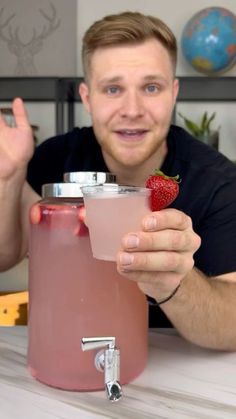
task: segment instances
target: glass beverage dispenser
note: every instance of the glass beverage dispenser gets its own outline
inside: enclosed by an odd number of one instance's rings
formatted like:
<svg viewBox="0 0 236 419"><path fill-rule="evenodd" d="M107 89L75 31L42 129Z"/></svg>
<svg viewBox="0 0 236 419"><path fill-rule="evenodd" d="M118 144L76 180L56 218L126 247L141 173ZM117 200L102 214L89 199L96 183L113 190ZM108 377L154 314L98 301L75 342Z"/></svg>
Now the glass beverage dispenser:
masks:
<svg viewBox="0 0 236 419"><path fill-rule="evenodd" d="M146 365L147 355L147 342L148 314L146 298L135 283L119 275L116 268L116 263L94 259L91 252L89 236L89 231L81 219L80 212L83 205L83 197L79 183L44 184L43 191L43 199L32 207L30 213L31 228L29 258L29 328L28 351L28 367L33 377L48 385L67 390L87 391L104 389L104 374L102 368L105 352L103 347L108 346L107 350L114 349L116 357L115 368L118 364L118 356L120 353L120 384L128 383L140 374ZM118 354L115 348L120 348ZM95 337L95 344L91 343ZM85 178L84 184L88 184Z"/></svg>

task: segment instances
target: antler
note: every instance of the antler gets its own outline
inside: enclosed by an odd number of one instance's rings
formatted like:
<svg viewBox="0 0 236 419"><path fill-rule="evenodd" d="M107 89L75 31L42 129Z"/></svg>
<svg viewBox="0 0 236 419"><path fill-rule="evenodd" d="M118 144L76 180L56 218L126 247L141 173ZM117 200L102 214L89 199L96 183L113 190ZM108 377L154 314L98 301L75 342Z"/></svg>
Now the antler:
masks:
<svg viewBox="0 0 236 419"><path fill-rule="evenodd" d="M43 45L43 41L53 32L57 29L60 24L60 18L58 20L55 6L50 2L51 10L49 14L48 14L40 8L39 11L43 17L48 22L43 27L42 31L38 35L35 28L33 28L32 38L27 42L23 42L20 38L20 30L19 26L13 29L9 22L15 17L15 13L11 15L1 23L1 18L2 18L4 9L2 7L0 10L0 39L6 41L8 46L9 51L17 57L16 74L33 74L37 71L34 65L34 56L42 49ZM8 33L3 35L3 29L7 27Z"/></svg>
<svg viewBox="0 0 236 419"><path fill-rule="evenodd" d="M48 21L49 25L49 26L44 25L41 34L37 35L34 27L33 31L32 39L28 42L24 44L26 45L30 45L33 41L41 41L49 36L52 32L56 30L60 24L61 20L56 18L56 10L55 6L51 3L50 4L52 12L51 16L41 9L39 9L39 11L44 18ZM20 41L19 36L19 29L18 27L14 30L14 34L11 27L10 25L8 29L9 35L9 37L5 36L2 30L7 27L7 26L11 20L15 17L15 14L12 14L2 24L0 23L0 39L2 38L4 40L8 42L13 40L24 45L23 42ZM0 8L0 22L4 11L4 8Z"/></svg>
<svg viewBox="0 0 236 419"><path fill-rule="evenodd" d="M3 30L15 16L15 14L13 14L9 16L6 20L6 21L1 24L0 22L0 26L0 38L7 42L11 40L5 35L4 36ZM0 21L2 17L4 12L4 8L1 8L0 11Z"/></svg>
<svg viewBox="0 0 236 419"><path fill-rule="evenodd" d="M40 12L45 19L49 22L49 26L47 28L45 24L41 33L37 38L42 39L40 40L44 39L50 35L53 31L57 29L60 24L60 20L59 18L56 22L56 10L55 6L51 3L50 4L52 11L52 16L47 15L42 9L39 9ZM35 34L34 35L35 37Z"/></svg>

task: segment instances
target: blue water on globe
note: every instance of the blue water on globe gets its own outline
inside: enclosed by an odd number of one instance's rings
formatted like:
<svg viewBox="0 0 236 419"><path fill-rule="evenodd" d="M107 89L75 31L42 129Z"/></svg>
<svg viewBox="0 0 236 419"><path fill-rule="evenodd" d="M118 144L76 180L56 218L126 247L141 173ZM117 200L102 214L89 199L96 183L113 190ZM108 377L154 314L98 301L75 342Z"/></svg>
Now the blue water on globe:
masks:
<svg viewBox="0 0 236 419"><path fill-rule="evenodd" d="M189 64L198 71L209 75L213 74L222 73L232 67L236 62L236 16L227 9L219 7L210 7L200 11L189 20L183 30L181 41L182 52Z"/></svg>

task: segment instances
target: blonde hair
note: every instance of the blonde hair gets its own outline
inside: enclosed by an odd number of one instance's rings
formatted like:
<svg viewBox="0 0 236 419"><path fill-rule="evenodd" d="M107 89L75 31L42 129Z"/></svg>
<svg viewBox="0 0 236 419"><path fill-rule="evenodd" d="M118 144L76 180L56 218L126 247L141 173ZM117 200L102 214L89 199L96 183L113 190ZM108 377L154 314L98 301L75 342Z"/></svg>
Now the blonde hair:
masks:
<svg viewBox="0 0 236 419"><path fill-rule="evenodd" d="M173 33L167 25L157 17L145 15L138 12L132 12L129 11L118 14L109 15L95 22L86 32L83 38L82 55L83 70L84 72L85 80L88 81L89 75L91 68L91 58L94 52L99 48L103 48L128 44L133 45L142 43L149 39L153 38L158 40L168 52L172 62L174 75L175 74L177 55L177 44L176 39Z"/></svg>

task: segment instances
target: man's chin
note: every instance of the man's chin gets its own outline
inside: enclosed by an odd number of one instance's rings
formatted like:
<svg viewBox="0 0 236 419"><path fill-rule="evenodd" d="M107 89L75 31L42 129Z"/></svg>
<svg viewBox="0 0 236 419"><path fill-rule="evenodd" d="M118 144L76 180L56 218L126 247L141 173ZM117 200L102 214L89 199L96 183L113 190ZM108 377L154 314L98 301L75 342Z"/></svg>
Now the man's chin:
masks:
<svg viewBox="0 0 236 419"><path fill-rule="evenodd" d="M141 150L137 151L138 150L129 150L129 152L120 152L117 150L103 150L103 155L108 166L112 166L112 162L116 165L114 166L119 166L125 168L135 168L143 164L143 162L147 160L149 156L148 155L141 152Z"/></svg>
<svg viewBox="0 0 236 419"><path fill-rule="evenodd" d="M138 157L134 156L128 156L122 157L116 156L116 162L122 166L128 168L134 168L138 166L143 163L144 159L139 156Z"/></svg>

